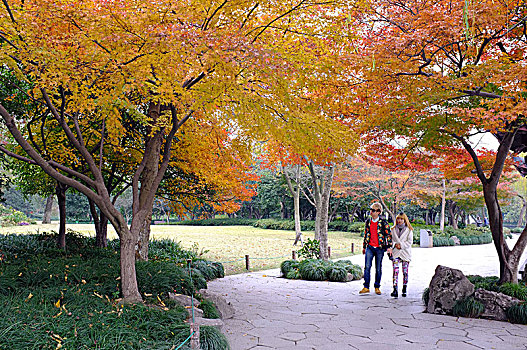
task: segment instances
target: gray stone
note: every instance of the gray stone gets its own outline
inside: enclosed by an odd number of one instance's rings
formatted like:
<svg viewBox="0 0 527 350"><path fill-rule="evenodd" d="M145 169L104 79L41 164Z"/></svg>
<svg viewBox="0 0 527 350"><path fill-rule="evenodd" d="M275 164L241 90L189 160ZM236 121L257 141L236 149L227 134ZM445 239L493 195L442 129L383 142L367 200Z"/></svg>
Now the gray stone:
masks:
<svg viewBox="0 0 527 350"><path fill-rule="evenodd" d="M502 293L490 291L483 289L477 289L475 293L475 298L484 304L485 308L484 312L481 316L486 318L503 321L508 320L505 312L507 308L522 301Z"/></svg>
<svg viewBox="0 0 527 350"><path fill-rule="evenodd" d="M229 301L228 303L225 298L221 296L202 289L199 292L204 298L214 303L220 315L221 319L226 320L224 319L229 319L233 317L235 313L234 308Z"/></svg>
<svg viewBox="0 0 527 350"><path fill-rule="evenodd" d="M444 266L438 265L435 270L435 273L429 285L429 301L427 307L427 312L437 314L451 314L453 306L457 300L462 299L471 295L474 293L474 286L464 275L460 270L449 268Z"/></svg>
<svg viewBox="0 0 527 350"><path fill-rule="evenodd" d="M346 280L346 282L349 282L354 280L354 278L353 274L349 273L347 273Z"/></svg>
<svg viewBox="0 0 527 350"><path fill-rule="evenodd" d="M451 239L454 241L455 245L460 245L461 243L460 244L460 239L456 236L451 236Z"/></svg>
<svg viewBox="0 0 527 350"><path fill-rule="evenodd" d="M174 293L169 292L169 298L176 301L177 302L181 305L185 307L192 307L192 302L195 307L200 306L200 302L196 299L186 295Z"/></svg>
<svg viewBox="0 0 527 350"><path fill-rule="evenodd" d="M195 317L194 322L195 320L195 323L201 326L213 326L219 329L220 330L222 330L224 323L221 319L209 319L201 317ZM191 322L190 318L187 322L189 323Z"/></svg>

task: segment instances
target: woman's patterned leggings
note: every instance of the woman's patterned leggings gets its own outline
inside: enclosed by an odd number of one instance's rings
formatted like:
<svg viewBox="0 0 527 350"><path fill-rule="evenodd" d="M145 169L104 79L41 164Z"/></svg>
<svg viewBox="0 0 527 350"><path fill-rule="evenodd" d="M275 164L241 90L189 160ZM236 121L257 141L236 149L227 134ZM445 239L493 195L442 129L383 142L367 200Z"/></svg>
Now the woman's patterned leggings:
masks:
<svg viewBox="0 0 527 350"><path fill-rule="evenodd" d="M408 283L408 272L409 262L407 261L402 260L399 258L394 258L393 261L393 285L396 290L398 286L399 262L403 263L402 264L403 272L403 285L407 285Z"/></svg>

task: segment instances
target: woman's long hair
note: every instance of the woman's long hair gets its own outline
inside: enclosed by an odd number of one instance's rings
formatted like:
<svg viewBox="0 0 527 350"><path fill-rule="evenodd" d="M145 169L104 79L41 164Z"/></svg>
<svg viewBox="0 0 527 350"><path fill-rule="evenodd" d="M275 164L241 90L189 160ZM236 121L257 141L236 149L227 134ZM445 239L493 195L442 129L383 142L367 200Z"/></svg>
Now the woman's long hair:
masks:
<svg viewBox="0 0 527 350"><path fill-rule="evenodd" d="M399 213L396 217L396 219L393 227L394 229L397 224L397 219L402 218L406 226L412 231L413 231L413 227L412 227L408 218L406 214L404 213Z"/></svg>

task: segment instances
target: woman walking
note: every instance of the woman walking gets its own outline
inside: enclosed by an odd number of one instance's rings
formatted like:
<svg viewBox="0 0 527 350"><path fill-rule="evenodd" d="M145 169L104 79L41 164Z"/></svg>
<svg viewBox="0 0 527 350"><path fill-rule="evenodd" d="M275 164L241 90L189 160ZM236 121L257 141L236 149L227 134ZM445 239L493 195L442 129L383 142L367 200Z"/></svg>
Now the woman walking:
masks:
<svg viewBox="0 0 527 350"><path fill-rule="evenodd" d="M411 258L411 249L413 242L413 229L406 214L402 213L397 215L395 224L392 228L392 248L393 276L393 291L390 296L397 298L398 296L398 285L399 265L402 264L403 274L403 279L402 296L406 297L407 293L408 275L408 269Z"/></svg>

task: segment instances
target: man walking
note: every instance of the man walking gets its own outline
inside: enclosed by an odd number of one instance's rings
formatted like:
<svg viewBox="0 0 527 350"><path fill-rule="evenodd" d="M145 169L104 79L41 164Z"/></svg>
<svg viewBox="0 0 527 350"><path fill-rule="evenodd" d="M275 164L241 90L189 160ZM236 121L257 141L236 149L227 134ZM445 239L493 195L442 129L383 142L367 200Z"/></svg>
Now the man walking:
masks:
<svg viewBox="0 0 527 350"><path fill-rule="evenodd" d="M371 273L370 272L372 265L373 258L375 257L375 281L374 283L375 293L379 295L381 294L380 287L382 271L382 261L384 253L386 250L390 255L392 251L391 247L392 243L391 231L389 227L388 222L380 217L382 211L382 207L380 203L376 202L371 205L370 209L371 217L366 220L363 247L363 254L365 254L364 283L364 287L358 294L365 294L369 293Z"/></svg>

